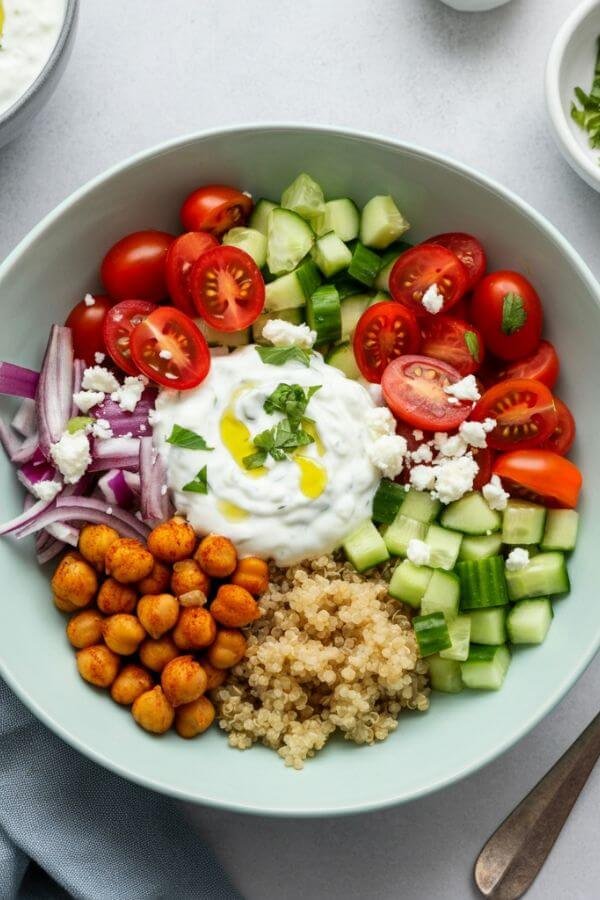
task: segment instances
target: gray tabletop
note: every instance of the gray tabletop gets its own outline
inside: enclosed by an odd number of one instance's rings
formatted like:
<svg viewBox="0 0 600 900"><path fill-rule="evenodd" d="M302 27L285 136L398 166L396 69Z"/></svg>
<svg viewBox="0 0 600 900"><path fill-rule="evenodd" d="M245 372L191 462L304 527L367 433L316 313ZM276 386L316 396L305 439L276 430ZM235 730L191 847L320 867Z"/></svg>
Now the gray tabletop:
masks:
<svg viewBox="0 0 600 900"><path fill-rule="evenodd" d="M6 254L47 211L82 183L123 157L167 138L207 127L250 121L289 120L345 125L396 136L448 154L485 172L523 196L559 227L600 277L600 260L597 255L600 198L571 172L552 144L543 103L543 67L552 38L575 0L517 0L494 12L476 15L455 13L436 0L180 0L83 0L79 35L70 65L57 93L29 132L0 153L0 258ZM597 711L600 660L596 660L557 709L515 748L471 778L424 800L375 814L336 820L293 821L254 819L190 807L190 821L217 852L244 898L402 898L406 900L451 900L473 896L470 879L473 860L486 837L556 759ZM600 872L597 843L600 772L589 783L529 897L587 899L597 895Z"/></svg>

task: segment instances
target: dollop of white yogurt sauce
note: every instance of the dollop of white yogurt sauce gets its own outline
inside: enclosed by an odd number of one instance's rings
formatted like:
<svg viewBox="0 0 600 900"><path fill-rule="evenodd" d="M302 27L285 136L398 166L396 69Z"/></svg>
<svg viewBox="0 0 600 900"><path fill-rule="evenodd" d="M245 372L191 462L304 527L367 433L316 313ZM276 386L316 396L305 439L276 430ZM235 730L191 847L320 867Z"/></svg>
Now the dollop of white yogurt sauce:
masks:
<svg viewBox="0 0 600 900"><path fill-rule="evenodd" d="M10 108L35 80L47 61L57 41L65 14L65 0L0 0L0 4L4 9L4 23L0 37L0 115Z"/></svg>
<svg viewBox="0 0 600 900"><path fill-rule="evenodd" d="M334 550L354 528L371 515L373 497L381 476L365 452L371 440L366 420L374 404L365 388L325 363L319 353L312 354L309 368L294 360L279 366L263 363L253 344L224 357L213 358L210 373L200 387L186 392L161 391L152 420L155 444L166 462L168 483L176 507L200 534L214 532L226 535L234 542L240 555L254 555L274 559L277 565L287 565ZM281 413L267 414L263 408L264 400L282 383L322 387L311 397L305 415L313 421L317 440L281 462L268 458L262 470L246 470L241 458L253 452L252 437L276 424L283 417ZM166 442L175 424L202 435L211 451L183 449ZM206 495L181 490L206 465L208 489ZM232 450L231 433L237 431L241 439ZM244 432L251 442L244 445Z"/></svg>

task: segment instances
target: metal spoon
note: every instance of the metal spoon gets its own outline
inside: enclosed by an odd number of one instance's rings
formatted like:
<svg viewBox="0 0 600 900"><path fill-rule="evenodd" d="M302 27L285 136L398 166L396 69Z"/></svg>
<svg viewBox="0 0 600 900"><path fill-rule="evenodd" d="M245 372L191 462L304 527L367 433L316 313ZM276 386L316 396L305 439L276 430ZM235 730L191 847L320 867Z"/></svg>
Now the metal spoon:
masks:
<svg viewBox="0 0 600 900"><path fill-rule="evenodd" d="M594 766L600 754L600 713L588 726L547 774L504 821L484 846L475 864L474 877L477 886L483 895L494 900L517 900L527 891L540 871Z"/></svg>

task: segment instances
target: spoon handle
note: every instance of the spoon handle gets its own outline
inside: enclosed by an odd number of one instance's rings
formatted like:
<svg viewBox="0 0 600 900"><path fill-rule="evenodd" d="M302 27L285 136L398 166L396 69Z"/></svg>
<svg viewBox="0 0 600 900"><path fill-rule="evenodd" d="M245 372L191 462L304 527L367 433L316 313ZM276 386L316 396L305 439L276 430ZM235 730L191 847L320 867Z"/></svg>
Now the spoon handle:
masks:
<svg viewBox="0 0 600 900"><path fill-rule="evenodd" d="M553 767L504 821L484 846L476 862L474 872L475 882L483 895L494 900L518 900L531 885L549 854L574 804L600 755L600 713L588 726Z"/></svg>

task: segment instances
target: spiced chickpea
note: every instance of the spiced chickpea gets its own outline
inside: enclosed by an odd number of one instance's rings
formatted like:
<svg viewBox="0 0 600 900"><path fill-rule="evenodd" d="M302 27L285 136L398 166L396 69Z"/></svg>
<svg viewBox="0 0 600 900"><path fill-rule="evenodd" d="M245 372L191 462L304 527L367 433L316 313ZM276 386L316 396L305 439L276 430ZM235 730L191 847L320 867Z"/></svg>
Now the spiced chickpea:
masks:
<svg viewBox="0 0 600 900"><path fill-rule="evenodd" d="M194 556L196 560L207 575L217 578L226 578L234 572L237 564L237 554L234 546L228 538L211 533L202 540Z"/></svg>
<svg viewBox="0 0 600 900"><path fill-rule="evenodd" d="M162 593L168 589L171 575L170 567L155 559L152 570L148 576L140 581L137 585L140 595L151 594L158 594Z"/></svg>
<svg viewBox="0 0 600 900"><path fill-rule="evenodd" d="M108 578L101 586L97 598L97 605L101 612L107 615L119 613L131 613L135 608L137 600L137 595L134 588L120 583L112 578Z"/></svg>
<svg viewBox="0 0 600 900"><path fill-rule="evenodd" d="M163 593L155 595L145 595L139 601L137 607L137 615L140 622L151 637L155 639L159 638L174 627L178 619L180 606L176 598L170 594Z"/></svg>
<svg viewBox="0 0 600 900"><path fill-rule="evenodd" d="M53 597L53 601L55 606L60 612L65 613L72 613L76 611L81 608L70 602L58 597L54 593Z"/></svg>
<svg viewBox="0 0 600 900"><path fill-rule="evenodd" d="M119 613L105 619L102 625L102 632L104 640L108 647L116 653L123 656L131 655L137 651L139 646L146 636L146 632L140 622L133 614Z"/></svg>
<svg viewBox="0 0 600 900"><path fill-rule="evenodd" d="M80 649L99 643L102 639L102 630L103 616L96 610L83 610L70 618L66 630L68 639L73 646Z"/></svg>
<svg viewBox="0 0 600 900"><path fill-rule="evenodd" d="M154 561L151 553L139 540L132 538L120 538L110 545L106 553L105 560L106 573L121 583L128 584L140 581L148 576L153 569Z"/></svg>
<svg viewBox="0 0 600 900"><path fill-rule="evenodd" d="M210 591L210 580L195 559L185 559L174 563L171 578L171 591L176 597L194 590L201 590L207 597Z"/></svg>
<svg viewBox="0 0 600 900"><path fill-rule="evenodd" d="M120 538L116 530L104 524L91 524L83 527L80 533L78 545L79 553L99 571L104 571L106 554L110 545Z"/></svg>
<svg viewBox="0 0 600 900"><path fill-rule="evenodd" d="M196 548L196 536L193 528L182 517L175 517L160 524L153 529L147 539L148 548L154 557L164 562L173 563L191 556Z"/></svg>
<svg viewBox="0 0 600 900"><path fill-rule="evenodd" d="M223 669L217 669L209 662L207 658L203 657L199 661L207 676L207 684L206 691L211 691L222 685L226 679L226 671Z"/></svg>
<svg viewBox="0 0 600 900"><path fill-rule="evenodd" d="M146 691L137 697L132 706L132 713L137 724L145 730L155 734L162 734L169 730L174 721L174 710L159 685L150 690Z"/></svg>
<svg viewBox="0 0 600 900"><path fill-rule="evenodd" d="M116 677L119 669L120 663L119 657L105 645L94 645L78 650L76 656L78 672L84 680L98 687L107 688L112 684Z"/></svg>
<svg viewBox="0 0 600 900"><path fill-rule="evenodd" d="M245 588L232 584L227 584L219 587L217 594L210 607L210 612L219 624L232 628L240 628L249 624L261 615L255 599Z"/></svg>
<svg viewBox="0 0 600 900"><path fill-rule="evenodd" d="M255 557L247 557L239 560L238 564L231 578L233 584L244 588L254 596L259 596L264 593L267 589L269 581L269 572L267 563L263 560Z"/></svg>
<svg viewBox="0 0 600 900"><path fill-rule="evenodd" d="M246 649L246 641L244 636L240 631L233 629L220 629L214 642L209 648L207 652L208 661L217 669L227 669L236 665L244 656Z"/></svg>
<svg viewBox="0 0 600 900"><path fill-rule="evenodd" d="M201 607L188 607L182 609L176 626L172 634L175 644L182 650L192 650L199 649L209 646L214 641L216 634L216 623L209 611Z"/></svg>
<svg viewBox="0 0 600 900"><path fill-rule="evenodd" d="M149 638L143 641L139 649L139 657L144 666L156 673L160 673L169 662L179 655L180 651L170 635L165 635L156 640Z"/></svg>
<svg viewBox="0 0 600 900"><path fill-rule="evenodd" d="M208 729L213 722L215 717L215 708L209 699L205 696L201 696L196 700L181 706L176 709L175 716L175 728L178 734L184 738L192 738L202 733Z"/></svg>
<svg viewBox="0 0 600 900"><path fill-rule="evenodd" d="M98 581L96 573L92 566L77 553L73 552L65 555L59 564L53 575L51 584L54 595L61 600L68 602L79 608L87 606L93 599L98 589Z"/></svg>
<svg viewBox="0 0 600 900"><path fill-rule="evenodd" d="M207 685L207 677L203 667L190 655L176 657L166 665L161 674L161 684L166 697L174 708L197 699L205 692Z"/></svg>
<svg viewBox="0 0 600 900"><path fill-rule="evenodd" d="M110 693L113 700L118 704L130 706L143 693L150 690L154 684L152 676L147 670L140 666L133 664L128 664L118 674L111 687Z"/></svg>

